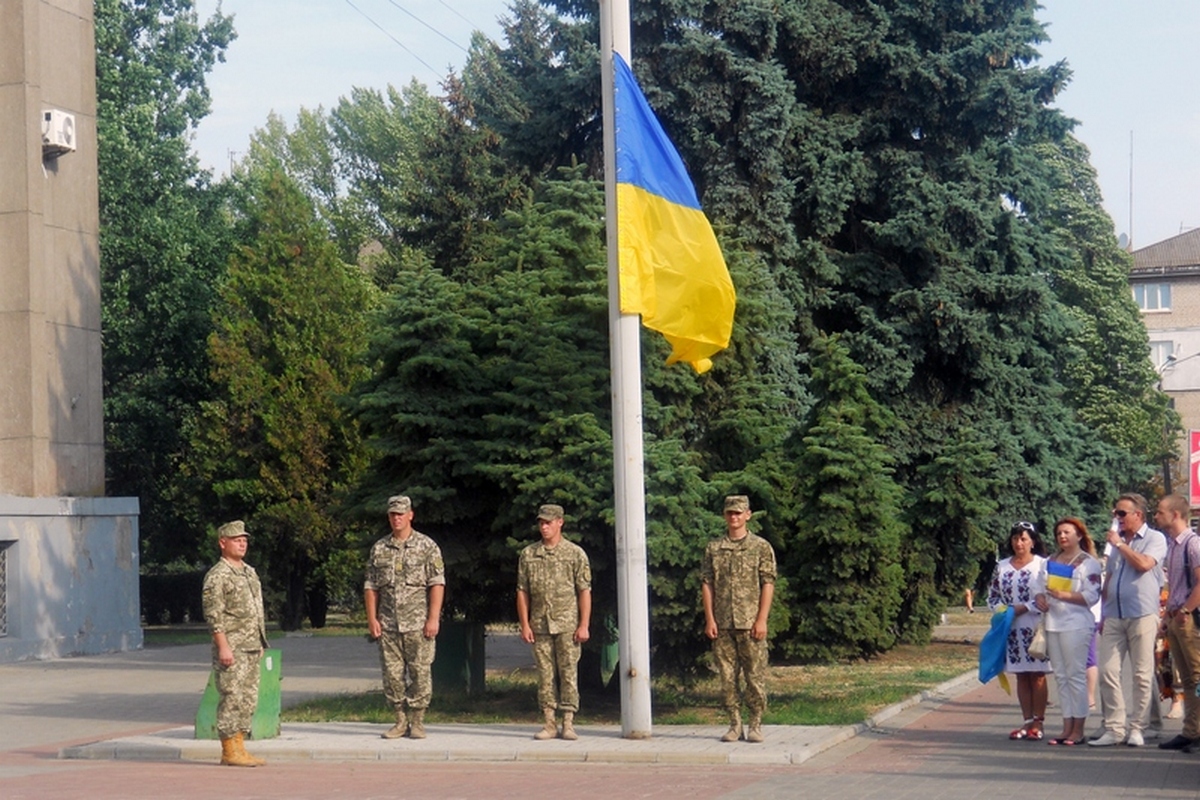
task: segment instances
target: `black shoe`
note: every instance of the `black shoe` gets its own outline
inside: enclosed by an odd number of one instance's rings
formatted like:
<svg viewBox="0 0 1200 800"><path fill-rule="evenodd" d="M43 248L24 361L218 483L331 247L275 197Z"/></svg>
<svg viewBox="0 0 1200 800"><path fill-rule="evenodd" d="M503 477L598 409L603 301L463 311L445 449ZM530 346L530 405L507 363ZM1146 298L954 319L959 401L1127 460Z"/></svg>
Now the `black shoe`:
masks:
<svg viewBox="0 0 1200 800"><path fill-rule="evenodd" d="M1193 744L1193 740L1181 735L1177 735L1169 741L1159 743L1157 748L1167 750L1183 750Z"/></svg>

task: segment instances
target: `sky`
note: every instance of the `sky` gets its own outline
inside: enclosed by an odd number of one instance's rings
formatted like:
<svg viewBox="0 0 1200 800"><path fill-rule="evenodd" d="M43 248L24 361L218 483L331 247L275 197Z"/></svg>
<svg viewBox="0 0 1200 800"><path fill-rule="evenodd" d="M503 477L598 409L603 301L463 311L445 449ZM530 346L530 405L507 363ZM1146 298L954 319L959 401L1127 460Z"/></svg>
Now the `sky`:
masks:
<svg viewBox="0 0 1200 800"><path fill-rule="evenodd" d="M1066 59L1075 76L1056 104L1079 123L1075 134L1089 147L1115 234L1131 234L1136 249L1200 226L1200 93L1193 84L1200 68L1200 3L1195 0L1043 0L1039 18L1048 23L1050 40L1039 47L1046 64ZM508 13L507 0L222 0L222 12L234 15L238 37L207 79L213 102L212 113L200 125L194 142L203 166L227 173L231 159L244 155L251 134L275 111L291 124L300 108L332 107L355 87L403 86L414 78L434 89L450 67L461 69L473 29L498 39L501 18ZM201 19L215 11L218 0L196 0Z"/></svg>
<svg viewBox="0 0 1200 800"><path fill-rule="evenodd" d="M207 79L213 109L196 130L195 146L203 166L220 173L229 171L231 150L236 158L244 157L251 134L265 124L272 110L293 125L299 109L332 108L355 87L385 89L389 84L400 88L415 79L436 90L451 66L460 72L473 31L479 30L495 40L501 36L499 18L507 14L507 0L221 0L221 13L233 16L237 37L227 49L225 63L217 63ZM201 20L208 18L218 7L218 0L195 0Z"/></svg>

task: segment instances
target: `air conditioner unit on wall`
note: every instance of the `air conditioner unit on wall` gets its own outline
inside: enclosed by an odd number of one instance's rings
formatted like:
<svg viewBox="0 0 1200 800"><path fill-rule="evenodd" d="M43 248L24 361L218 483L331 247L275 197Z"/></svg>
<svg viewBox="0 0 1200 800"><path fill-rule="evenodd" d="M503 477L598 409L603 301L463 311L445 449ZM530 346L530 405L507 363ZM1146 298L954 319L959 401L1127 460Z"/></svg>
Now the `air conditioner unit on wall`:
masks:
<svg viewBox="0 0 1200 800"><path fill-rule="evenodd" d="M42 122L42 145L44 158L53 158L76 150L75 120L74 115L60 110L49 109L43 111Z"/></svg>

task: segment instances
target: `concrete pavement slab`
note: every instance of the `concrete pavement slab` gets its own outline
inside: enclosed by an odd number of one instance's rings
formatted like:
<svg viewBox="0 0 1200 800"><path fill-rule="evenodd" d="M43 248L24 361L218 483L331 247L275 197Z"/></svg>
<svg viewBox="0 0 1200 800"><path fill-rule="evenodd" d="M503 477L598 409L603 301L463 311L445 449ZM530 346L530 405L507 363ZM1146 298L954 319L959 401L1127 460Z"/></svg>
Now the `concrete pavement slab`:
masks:
<svg viewBox="0 0 1200 800"><path fill-rule="evenodd" d="M618 726L576 726L581 738L576 741L535 741L533 735L539 728L530 724L433 724L427 727L428 739L382 739L379 735L389 726L356 722L327 722L323 723L286 723L278 738L247 742L246 749L271 763L289 760L412 760L416 762L560 762L684 764L801 764L854 729L847 726L763 726L767 741L757 745L718 741L725 727L705 726L658 726L648 740L623 739ZM185 760L214 763L221 759L221 742L193 739L192 729L184 727L66 747L60 751L60 758L139 760Z"/></svg>
<svg viewBox="0 0 1200 800"><path fill-rule="evenodd" d="M210 670L210 645L153 647L138 651L0 665L0 752L49 744L85 740L184 725L192 725ZM377 648L360 637L278 637L272 639L271 645L281 650L285 676L281 686L285 706L318 696L370 691L381 687Z"/></svg>
<svg viewBox="0 0 1200 800"><path fill-rule="evenodd" d="M764 726L765 742L758 744L720 742L723 726L658 725L649 739L635 740L622 738L619 726L578 725L579 741L534 741L538 725L486 724L427 724L427 740L384 740L380 736L388 724L348 723L286 723L279 737L247 744L252 753L271 762L298 761L540 762L773 765L800 765L822 752L872 728L924 700L945 699L978 684L969 673L932 690L889 707L862 724L850 726ZM62 747L58 756L65 759L218 761L221 749L217 741L194 739L191 726Z"/></svg>
<svg viewBox="0 0 1200 800"><path fill-rule="evenodd" d="M709 764L798 764L853 734L854 726L764 726L766 741L760 744L719 742L723 726L657 726L649 740L622 739L619 726L578 725L579 741L535 741L532 736L540 726L501 724L476 725L458 724L427 725L427 740L383 740L379 734L389 727L385 724L347 723L287 723L279 737L246 743L248 751L271 762L314 760L494 761ZM173 760L214 762L220 759L220 742L194 739L192 728L180 727L164 731L62 748L61 759Z"/></svg>
<svg viewBox="0 0 1200 800"><path fill-rule="evenodd" d="M70 760L217 762L219 742L194 739L192 724L209 668L210 646L198 644L88 657L0 665L0 754L17 751L53 753ZM883 711L858 726L766 726L764 744L720 743L723 726L657 726L649 740L625 740L616 726L580 726L580 741L534 741L535 725L430 725L427 740L383 740L378 736L387 726L362 723L284 724L279 738L250 743L252 751L272 761L327 761L485 762L736 765L795 765L882 723L887 718L924 699L948 696L975 684L970 674ZM357 637L277 636L271 642L282 651L284 706L315 697L381 689L377 647ZM533 665L528 648L514 635L488 634L488 669L515 669Z"/></svg>
<svg viewBox="0 0 1200 800"><path fill-rule="evenodd" d="M1200 756L1147 748L1050 747L1045 742L1009 741L1007 733L1021 716L1016 701L992 684L982 688L970 675L917 702L876 715L871 725L825 731L821 747L831 744L833 734L847 738L799 764L707 763L672 763L668 752L657 762L656 740L672 731L659 725L640 751L608 753L603 761L497 760L465 761L447 758L433 762L404 758L420 754L400 740L392 751L378 750L381 740L359 749L342 745L343 758L280 759L261 769L215 769L215 761L175 760L58 759L58 750L95 742L96 738L0 754L0 797L9 800L193 800L224 795L252 800L379 800L383 798L517 800L541 796L563 796L578 800L636 797L646 800L750 800L754 798L812 798L816 800L901 800L1088 797L1200 800ZM609 743L588 730L577 743L532 741L533 723L498 739L497 756L526 747L546 747L545 754L583 745L589 752ZM775 728L764 745L720 744L714 740L722 731L714 726L698 747L749 753L771 753ZM365 724L348 729L343 738L375 738L386 726ZM456 726L437 726L431 736L453 737ZM1168 735L1179 731L1179 720L1168 720ZM0 703L5 702L7 688L0 674ZM1052 709L1048 722L1056 726L1058 709Z"/></svg>

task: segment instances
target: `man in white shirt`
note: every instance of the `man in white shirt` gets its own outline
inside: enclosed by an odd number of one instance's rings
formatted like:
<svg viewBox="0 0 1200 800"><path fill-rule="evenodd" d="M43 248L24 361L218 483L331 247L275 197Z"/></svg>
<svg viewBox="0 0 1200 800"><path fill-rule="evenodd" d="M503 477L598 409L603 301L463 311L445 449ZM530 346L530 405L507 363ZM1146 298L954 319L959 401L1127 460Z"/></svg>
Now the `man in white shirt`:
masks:
<svg viewBox="0 0 1200 800"><path fill-rule="evenodd" d="M1162 564L1168 550L1164 535L1146 524L1147 502L1140 494L1128 493L1118 498L1112 514L1118 521L1117 530L1110 530L1107 537L1112 551L1106 563L1100 643L1100 684L1104 714L1104 733L1088 743L1093 746L1110 746L1123 742L1132 747L1144 746L1154 682L1154 647L1159 621L1159 595L1163 581ZM1121 683L1121 665L1126 656L1130 659L1133 688L1132 707L1127 715Z"/></svg>

